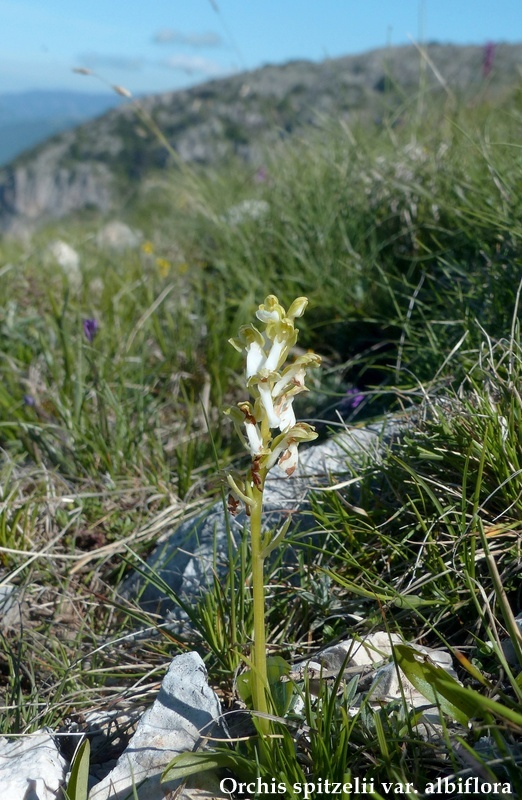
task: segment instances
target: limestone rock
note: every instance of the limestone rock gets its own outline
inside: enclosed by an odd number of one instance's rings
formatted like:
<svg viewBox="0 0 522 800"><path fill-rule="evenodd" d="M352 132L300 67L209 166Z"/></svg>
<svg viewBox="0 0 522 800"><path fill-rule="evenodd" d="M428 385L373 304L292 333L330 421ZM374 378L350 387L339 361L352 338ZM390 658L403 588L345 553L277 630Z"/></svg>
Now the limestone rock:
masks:
<svg viewBox="0 0 522 800"><path fill-rule="evenodd" d="M119 252L137 247L142 239L142 233L134 230L123 222L115 220L104 225L100 230L96 236L96 244L101 249Z"/></svg>
<svg viewBox="0 0 522 800"><path fill-rule="evenodd" d="M138 800L160 800L174 789L174 785L162 787L160 781L162 772L176 754L194 749L200 742L202 735L210 734L215 736L221 711L218 698L207 683L205 666L198 653L187 653L174 658L161 686L159 694L153 705L142 717L128 746L118 760L113 770L90 791L89 800L122 800L132 796L133 781L136 787Z"/></svg>
<svg viewBox="0 0 522 800"><path fill-rule="evenodd" d="M27 162L17 162L13 165L0 170L0 231L22 230L48 219L60 218L72 212L90 206L106 212L111 206L114 179L107 165L100 163L77 163L65 165L65 158L74 135L71 131L61 137L59 142L45 145Z"/></svg>
<svg viewBox="0 0 522 800"><path fill-rule="evenodd" d="M67 764L59 752L51 733L45 729L41 731L14 739L0 736L0 786L3 800L58 800L60 788L65 780Z"/></svg>
<svg viewBox="0 0 522 800"><path fill-rule="evenodd" d="M19 631L23 623L23 610L25 603L18 586L6 583L0 583L0 630L3 634L10 629Z"/></svg>
<svg viewBox="0 0 522 800"><path fill-rule="evenodd" d="M371 708L377 708L395 701L405 702L410 708L423 710L416 724L416 730L426 740L441 738L443 730L438 707L430 703L413 685L392 659L393 646L405 643L399 635L380 630L358 639L351 638L323 650L312 658L295 665L292 674L293 679L303 680L307 673L310 690L315 694L319 694L321 682L334 682L342 669L345 682L359 674L358 697L350 711L353 715L358 713L362 702L368 697ZM457 680L451 654L444 648L432 648L410 643L406 643ZM294 713L303 713L301 700L294 709Z"/></svg>

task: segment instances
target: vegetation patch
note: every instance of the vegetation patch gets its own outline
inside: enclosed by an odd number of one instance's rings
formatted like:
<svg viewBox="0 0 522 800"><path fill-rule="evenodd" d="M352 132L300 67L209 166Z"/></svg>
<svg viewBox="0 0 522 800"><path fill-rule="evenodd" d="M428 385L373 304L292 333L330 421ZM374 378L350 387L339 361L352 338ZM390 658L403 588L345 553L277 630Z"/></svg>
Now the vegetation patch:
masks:
<svg viewBox="0 0 522 800"><path fill-rule="evenodd" d="M285 306L304 294L310 300L295 356L306 360L309 348L323 356L323 368L309 376L309 392L296 399L296 412L325 437L344 427L394 419L400 423L379 464L372 461L312 497L313 537L304 537L290 524L285 537L297 556L292 566L276 556L265 576L265 633L270 654L297 662L337 640L384 630L418 646L449 649L459 678L448 681L404 646L393 653L414 685L442 710L441 730L434 739L420 735L418 713L401 700L381 707L364 700L354 715L359 680L341 675L314 694L305 682L295 690L303 703L297 719L280 690L273 742L260 748L258 732L250 727L230 749L212 748L214 762L236 785L262 779L284 783L283 797L304 796L292 786L329 780L344 784L366 781L374 798L386 795L385 785L411 786L408 796L430 794L442 779L461 790L470 774L488 785L509 783L513 797L521 792L522 683L520 548L522 505L521 195L520 96L516 91L492 108L479 91L473 102L432 103L422 92L375 126L333 121L262 158L262 169L232 161L226 167L155 172L125 211L127 223L143 232L142 242L122 251L97 246L96 233L105 220L95 214L54 223L25 242L1 241L0 365L0 585L6 596L15 593L20 611L0 624L0 686L5 734L25 734L44 727L81 732L85 712L119 702L149 702L171 658L182 651L198 649L227 711L239 707L234 671L243 668L253 638L252 559L247 545L231 554L226 580L215 582L191 615L201 626L183 635L171 632L158 617L122 601L117 592L132 563L149 555L160 535L219 496L231 464L243 468L244 454L222 409L244 399L241 355L226 343L247 322L267 295L276 294ZM43 255L57 237L71 245L79 256L80 277ZM194 753L184 775L204 768ZM279 687L284 669L272 666ZM149 632L137 640L136 626Z"/></svg>

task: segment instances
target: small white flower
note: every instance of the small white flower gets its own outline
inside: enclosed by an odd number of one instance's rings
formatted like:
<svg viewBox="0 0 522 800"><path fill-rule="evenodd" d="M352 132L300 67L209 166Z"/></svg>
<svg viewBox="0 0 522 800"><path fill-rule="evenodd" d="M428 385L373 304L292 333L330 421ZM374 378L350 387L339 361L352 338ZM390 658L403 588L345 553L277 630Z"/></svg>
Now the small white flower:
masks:
<svg viewBox="0 0 522 800"><path fill-rule="evenodd" d="M263 367L267 356L265 350L265 339L262 333L253 325L245 325L240 328L238 337L229 339L229 343L239 352L246 351L246 380L257 374Z"/></svg>
<svg viewBox="0 0 522 800"><path fill-rule="evenodd" d="M278 467L282 469L286 474L288 478L294 473L298 465L298 446L296 442L292 442L280 458L278 462Z"/></svg>
<svg viewBox="0 0 522 800"><path fill-rule="evenodd" d="M274 385L272 389L272 393L274 397L277 397L287 390L290 384L297 388L298 386L300 390L305 390L304 382L306 373L304 367L301 365L296 363L285 370L282 376ZM297 390L292 393L296 394Z"/></svg>
<svg viewBox="0 0 522 800"><path fill-rule="evenodd" d="M256 312L256 316L261 322L266 323L271 322L275 322L279 321L280 317L276 310L270 311L263 309L261 309Z"/></svg>
<svg viewBox="0 0 522 800"><path fill-rule="evenodd" d="M263 347L261 347L257 341L252 341L246 348L246 377L247 381L254 375L256 375L260 370L266 366L267 357Z"/></svg>
<svg viewBox="0 0 522 800"><path fill-rule="evenodd" d="M245 420L245 429L250 452L254 457L263 452L263 441L257 424Z"/></svg>
<svg viewBox="0 0 522 800"><path fill-rule="evenodd" d="M293 407L293 397L289 397L285 395L274 406L276 413L279 417L280 423L279 427L281 432L285 432L296 424L296 419Z"/></svg>
<svg viewBox="0 0 522 800"><path fill-rule="evenodd" d="M287 342L284 338L280 340L276 338L276 340L274 341L264 364L264 368L272 373L277 370L280 364L284 360L286 356Z"/></svg>
<svg viewBox="0 0 522 800"><path fill-rule="evenodd" d="M262 379L257 382L257 387L259 392L260 400L266 414L268 422L270 428L279 427L280 425L280 420L275 411L271 391L271 387L269 381L265 379Z"/></svg>
<svg viewBox="0 0 522 800"><path fill-rule="evenodd" d="M278 322L282 320L285 314L284 309L279 303L277 297L274 295L269 295L265 298L265 302L261 304L256 312L256 317L261 321L267 324L271 322Z"/></svg>
<svg viewBox="0 0 522 800"><path fill-rule="evenodd" d="M307 353L297 358L290 366L286 367L278 381L274 385L272 391L272 395L276 397L287 391L290 384L294 384L290 390L294 394L307 390L304 383L306 374L306 367L311 366L319 366L321 359L316 353Z"/></svg>
<svg viewBox="0 0 522 800"><path fill-rule="evenodd" d="M279 460L279 464L289 477L294 472L297 466L297 447L300 442L308 441L312 441L317 438L317 434L313 427L305 423L296 423L293 427L276 437L272 444L271 450L267 455L262 458L262 464L268 472Z"/></svg>

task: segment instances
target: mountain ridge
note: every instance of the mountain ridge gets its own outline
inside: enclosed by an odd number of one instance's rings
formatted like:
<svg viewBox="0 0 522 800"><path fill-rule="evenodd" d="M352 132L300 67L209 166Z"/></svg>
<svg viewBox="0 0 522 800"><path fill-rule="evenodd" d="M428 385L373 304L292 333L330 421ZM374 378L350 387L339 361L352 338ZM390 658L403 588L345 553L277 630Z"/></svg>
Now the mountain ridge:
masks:
<svg viewBox="0 0 522 800"><path fill-rule="evenodd" d="M169 152L142 119L149 116L182 162L209 166L234 156L258 165L267 147L273 147L290 136L317 124L319 117L379 121L380 115L398 107L422 85L426 93L471 96L487 92L494 98L519 83L522 45L498 44L494 46L494 59L489 75L484 72L484 46L429 43L421 55L415 45L386 48L319 62L293 61L213 80L190 88L139 98L139 116L131 104L124 104L91 121L57 135L21 156L0 171L0 231L11 233L91 206L105 213L116 207L123 192L153 171L164 168L169 162Z"/></svg>
<svg viewBox="0 0 522 800"><path fill-rule="evenodd" d="M67 90L28 90L21 92L8 92L0 93L0 167L12 161L21 153L37 145L56 134L90 120L119 104L122 100L117 95L107 92L90 93Z"/></svg>

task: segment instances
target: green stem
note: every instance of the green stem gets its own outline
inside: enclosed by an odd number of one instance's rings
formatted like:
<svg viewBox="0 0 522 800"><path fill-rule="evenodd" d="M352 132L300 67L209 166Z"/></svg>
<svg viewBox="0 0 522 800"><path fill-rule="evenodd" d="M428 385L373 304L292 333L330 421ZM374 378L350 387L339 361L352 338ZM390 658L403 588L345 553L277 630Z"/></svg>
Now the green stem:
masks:
<svg viewBox="0 0 522 800"><path fill-rule="evenodd" d="M254 709L262 714L268 714L267 689L268 691L266 648L265 623L264 568L264 558L262 554L262 530L261 526L263 499L263 492L254 486L252 490L252 497L254 504L251 508L250 524L251 534L252 578L254 629L252 693ZM262 734L268 734L270 730L269 720L265 717L259 717L259 729Z"/></svg>

